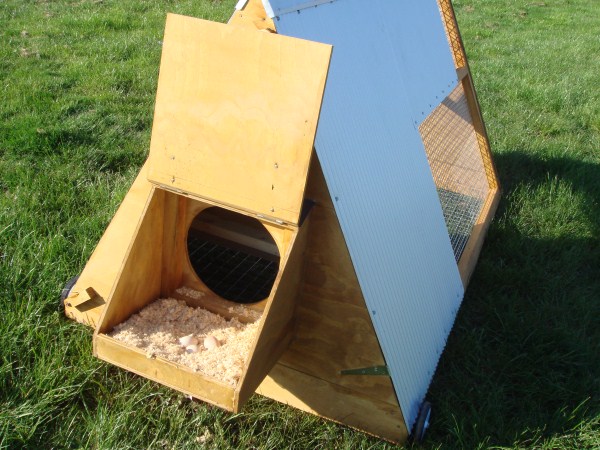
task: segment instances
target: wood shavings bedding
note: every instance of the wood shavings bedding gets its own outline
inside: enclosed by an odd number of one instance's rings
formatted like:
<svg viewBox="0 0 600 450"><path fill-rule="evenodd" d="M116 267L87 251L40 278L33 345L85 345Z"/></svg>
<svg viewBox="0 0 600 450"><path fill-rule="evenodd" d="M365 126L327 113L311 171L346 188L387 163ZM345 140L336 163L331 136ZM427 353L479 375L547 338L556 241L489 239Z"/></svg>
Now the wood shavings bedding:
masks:
<svg viewBox="0 0 600 450"><path fill-rule="evenodd" d="M230 320L201 308L194 308L187 306L185 301L169 298L156 300L121 324L117 325L109 335L117 340L142 350L150 357L156 356L181 364L207 376L235 387L240 378L259 326L259 321L248 324L243 324L234 318ZM198 340L197 352L190 353L180 344L179 339L190 334L194 335ZM204 348L203 341L210 336L216 338L220 345L210 349Z"/></svg>

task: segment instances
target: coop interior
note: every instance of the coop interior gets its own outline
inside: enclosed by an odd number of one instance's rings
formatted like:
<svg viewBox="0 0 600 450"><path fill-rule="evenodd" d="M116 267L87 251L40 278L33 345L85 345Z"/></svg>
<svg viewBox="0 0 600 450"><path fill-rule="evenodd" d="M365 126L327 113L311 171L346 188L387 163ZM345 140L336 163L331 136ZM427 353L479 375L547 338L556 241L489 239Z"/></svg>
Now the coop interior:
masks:
<svg viewBox="0 0 600 450"><path fill-rule="evenodd" d="M177 194L157 187L152 192L118 280L109 298L96 335L95 350L99 357L229 410L237 410L243 402L257 387L291 338L291 323L301 266L296 258L289 258L301 251L298 236L304 232L303 227L287 226L254 217L245 213Z"/></svg>

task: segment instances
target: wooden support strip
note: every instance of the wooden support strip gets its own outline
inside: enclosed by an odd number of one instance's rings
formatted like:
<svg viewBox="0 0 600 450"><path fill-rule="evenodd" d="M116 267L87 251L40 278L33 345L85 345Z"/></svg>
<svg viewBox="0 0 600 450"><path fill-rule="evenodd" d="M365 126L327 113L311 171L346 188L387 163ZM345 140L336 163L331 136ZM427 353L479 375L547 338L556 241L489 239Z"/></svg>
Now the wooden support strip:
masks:
<svg viewBox="0 0 600 450"><path fill-rule="evenodd" d="M470 71L467 76L463 78L462 83L465 94L471 115L479 146L481 155L489 186L491 190L495 190L499 189L499 183L497 173L492 158L490 146L485 124L482 117L479 104L472 79Z"/></svg>
<svg viewBox="0 0 600 450"><path fill-rule="evenodd" d="M486 233L497 209L500 197L500 190L496 189L490 191L476 223L474 226L469 239L459 261L458 266L464 288L466 289L473 273L481 251Z"/></svg>
<svg viewBox="0 0 600 450"><path fill-rule="evenodd" d="M463 43L460 34L451 0L438 0L438 5L441 13L449 43L451 47L456 68L467 66L467 61Z"/></svg>
<svg viewBox="0 0 600 450"><path fill-rule="evenodd" d="M457 75L458 80L461 81L469 75L469 68L466 66L461 66L456 69Z"/></svg>

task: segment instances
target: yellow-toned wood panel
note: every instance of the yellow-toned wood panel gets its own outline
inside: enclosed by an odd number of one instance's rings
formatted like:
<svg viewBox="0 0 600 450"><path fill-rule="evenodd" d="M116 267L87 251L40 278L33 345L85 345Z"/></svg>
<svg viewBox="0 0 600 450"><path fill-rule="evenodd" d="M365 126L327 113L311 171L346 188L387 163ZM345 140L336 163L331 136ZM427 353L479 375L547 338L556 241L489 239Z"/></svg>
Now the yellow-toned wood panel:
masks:
<svg viewBox="0 0 600 450"><path fill-rule="evenodd" d="M165 195L163 217L163 230L162 275L161 295L165 297L169 296L174 290L181 286L182 278L182 272L186 253L187 255L186 240L187 233L186 220L187 203L192 201L185 197L177 195L173 193L166 192Z"/></svg>
<svg viewBox="0 0 600 450"><path fill-rule="evenodd" d="M229 20L227 24L232 25L246 27L259 30L264 30L270 32L275 32L276 30L274 23L267 15L261 0L248 0L248 1L241 11L236 10Z"/></svg>
<svg viewBox="0 0 600 450"><path fill-rule="evenodd" d="M139 350L125 345L104 334L99 334L94 336L94 354L101 359L109 362L122 368L155 381L212 404L231 411L233 407L234 391L233 387L221 383L217 380L206 377L185 367L161 358L149 357Z"/></svg>
<svg viewBox="0 0 600 450"><path fill-rule="evenodd" d="M263 315L258 337L251 352L252 357L243 374L236 400L236 405L243 405L256 389L287 348L292 337L294 314L296 307L296 300L300 292L305 245L310 223L307 219L295 235L288 252L284 258L280 267L280 271L274 285L272 293L272 300L268 302Z"/></svg>
<svg viewBox="0 0 600 450"><path fill-rule="evenodd" d="M397 402L391 379L387 376L349 375L340 375L343 369L353 369L385 365L385 360L381 352L376 334L367 310L353 305L330 301L323 297L318 297L302 292L296 314L296 329L294 339L287 350L280 359L281 363L302 372L389 403Z"/></svg>
<svg viewBox="0 0 600 450"><path fill-rule="evenodd" d="M364 300L345 241L334 210L330 208L315 205L311 212L311 231L307 245L304 279L304 290L313 295L332 301L364 307Z"/></svg>
<svg viewBox="0 0 600 450"><path fill-rule="evenodd" d="M89 259L69 297L65 302L65 314L70 318L93 327L96 326L102 313L106 300L113 287L121 268L140 221L153 187L151 183L147 181L147 165L145 164L138 175ZM86 291L90 286L99 296L91 300Z"/></svg>
<svg viewBox="0 0 600 450"><path fill-rule="evenodd" d="M163 217L165 192L160 189L153 189L146 206L141 215L141 220L129 247L120 271L117 275L117 281L112 291L108 296L106 305L100 318L97 330L104 332L110 331L114 326L122 322L151 302L159 297L161 290L163 236Z"/></svg>
<svg viewBox="0 0 600 450"><path fill-rule="evenodd" d="M151 140L149 174L151 180L163 185L238 208L277 218L287 222L298 223L331 51L330 46L248 29L170 14L167 19Z"/></svg>
<svg viewBox="0 0 600 450"><path fill-rule="evenodd" d="M396 443L402 443L406 441L408 434L402 414L398 405L384 402L377 399L303 373L278 363L256 391L260 394L310 413L335 421Z"/></svg>

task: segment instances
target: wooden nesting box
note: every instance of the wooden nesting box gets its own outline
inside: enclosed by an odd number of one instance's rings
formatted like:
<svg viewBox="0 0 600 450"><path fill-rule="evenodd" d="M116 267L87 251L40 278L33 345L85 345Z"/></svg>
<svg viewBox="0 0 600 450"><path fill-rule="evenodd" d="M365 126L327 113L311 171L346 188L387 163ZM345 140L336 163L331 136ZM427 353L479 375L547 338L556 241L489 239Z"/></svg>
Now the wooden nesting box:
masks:
<svg viewBox="0 0 600 450"><path fill-rule="evenodd" d="M330 46L170 14L167 19L148 166L148 179L152 185L140 215L131 219L139 221L121 269L98 324L94 340L94 354L100 358L231 411L236 411L255 390L287 347L292 335L292 321L301 275L307 224L302 218L306 180L331 50ZM177 295L191 306L201 306L228 318L251 321L251 312L261 313L260 327L238 383L232 387L163 358L150 358L142 351L117 341L107 333L154 300L175 295L182 285L200 295ZM264 271L274 266L272 279L259 280L267 288L261 296L261 285L244 295L221 289L214 277L234 276L227 282L234 285L243 274L238 269L249 258ZM219 265L220 274L204 272L209 265ZM253 302L247 308L230 300ZM225 261L212 258L215 252L224 254ZM204 252L200 258L191 255Z"/></svg>
<svg viewBox="0 0 600 450"><path fill-rule="evenodd" d="M64 303L67 316L95 327L94 352L98 357L233 412L254 392L395 442L404 442L412 429L418 439L429 420L422 404L499 199L499 188L466 59L449 0L408 2L242 0L227 26L169 14L167 21L149 158ZM118 342L109 335L113 328L156 299L170 296L247 323L261 315L257 334L235 387ZM272 271L262 287L238 289L243 276L211 272L208 267L242 263L196 258L207 247L256 258Z"/></svg>

